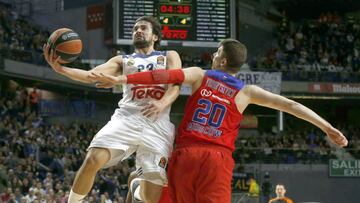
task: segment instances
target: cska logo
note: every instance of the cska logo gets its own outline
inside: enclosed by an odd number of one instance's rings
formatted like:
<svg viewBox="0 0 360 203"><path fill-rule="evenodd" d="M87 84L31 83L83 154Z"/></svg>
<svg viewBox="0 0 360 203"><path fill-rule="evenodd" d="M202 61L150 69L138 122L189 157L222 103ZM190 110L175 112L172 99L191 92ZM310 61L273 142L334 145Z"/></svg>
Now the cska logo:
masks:
<svg viewBox="0 0 360 203"><path fill-rule="evenodd" d="M141 99L150 98L157 99L157 100L161 99L165 92L165 88L158 86L135 86L131 88L133 95L132 100L137 99Z"/></svg>
<svg viewBox="0 0 360 203"><path fill-rule="evenodd" d="M213 94L212 93L211 91L206 89L202 89L200 93L201 95L201 96L205 97L209 97Z"/></svg>

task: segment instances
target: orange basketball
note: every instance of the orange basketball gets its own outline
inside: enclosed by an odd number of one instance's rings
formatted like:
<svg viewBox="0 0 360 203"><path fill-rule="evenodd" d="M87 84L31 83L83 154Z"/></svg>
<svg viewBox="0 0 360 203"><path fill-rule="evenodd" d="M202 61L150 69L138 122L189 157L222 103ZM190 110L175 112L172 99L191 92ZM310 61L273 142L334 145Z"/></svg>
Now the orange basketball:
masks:
<svg viewBox="0 0 360 203"><path fill-rule="evenodd" d="M82 42L78 34L72 30L67 28L62 28L53 32L50 36L48 40L48 43L50 46L49 52L51 51L50 50L54 50L54 58L60 57L59 63L69 63L73 61L81 54L82 48Z"/></svg>

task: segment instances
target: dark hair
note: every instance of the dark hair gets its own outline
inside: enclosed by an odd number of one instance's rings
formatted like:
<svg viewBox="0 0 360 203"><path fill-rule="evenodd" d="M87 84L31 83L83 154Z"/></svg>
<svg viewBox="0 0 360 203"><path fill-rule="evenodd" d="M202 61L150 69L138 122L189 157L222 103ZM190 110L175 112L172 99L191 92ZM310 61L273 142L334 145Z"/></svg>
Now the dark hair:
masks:
<svg viewBox="0 0 360 203"><path fill-rule="evenodd" d="M159 50L160 48L160 42L162 38L161 27L160 23L157 18L156 18L152 16L143 16L139 18L134 22L136 23L140 21L145 21L149 22L152 26L153 35L154 33L158 38L159 39L155 42L154 43L154 48L155 50Z"/></svg>
<svg viewBox="0 0 360 203"><path fill-rule="evenodd" d="M234 39L224 39L224 40L220 42L220 46L223 46L223 50L224 56L227 60L227 68L230 72L235 73L239 71L241 66L246 62L247 54L247 49L245 45L238 41Z"/></svg>

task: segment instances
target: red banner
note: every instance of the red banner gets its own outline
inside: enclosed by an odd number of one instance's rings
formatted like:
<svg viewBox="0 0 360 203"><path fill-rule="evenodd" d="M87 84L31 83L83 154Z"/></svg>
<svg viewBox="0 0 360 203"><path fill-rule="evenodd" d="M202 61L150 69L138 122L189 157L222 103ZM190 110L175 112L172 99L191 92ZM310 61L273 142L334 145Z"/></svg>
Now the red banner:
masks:
<svg viewBox="0 0 360 203"><path fill-rule="evenodd" d="M321 93L340 94L360 94L360 84L354 84L348 83L350 84L334 83L310 83L308 87L309 91L309 92L316 93Z"/></svg>
<svg viewBox="0 0 360 203"><path fill-rule="evenodd" d="M95 29L104 27L105 21L105 9L104 5L95 5L93 6L88 6L87 9L87 30Z"/></svg>

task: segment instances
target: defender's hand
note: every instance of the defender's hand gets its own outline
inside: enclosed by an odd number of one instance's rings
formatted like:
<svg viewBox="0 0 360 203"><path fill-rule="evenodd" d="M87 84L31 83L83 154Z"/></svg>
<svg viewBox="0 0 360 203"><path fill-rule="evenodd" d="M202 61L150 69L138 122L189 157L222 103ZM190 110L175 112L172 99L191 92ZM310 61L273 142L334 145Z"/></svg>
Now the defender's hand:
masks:
<svg viewBox="0 0 360 203"><path fill-rule="evenodd" d="M160 113L163 112L166 107L166 106L162 104L163 103L158 100L153 100L155 101L150 101L141 111L143 115L149 118L152 117L156 119L157 119Z"/></svg>
<svg viewBox="0 0 360 203"><path fill-rule="evenodd" d="M347 139L340 131L333 127L331 127L326 130L326 133L330 140L335 144L341 147L344 147L348 145L348 141Z"/></svg>
<svg viewBox="0 0 360 203"><path fill-rule="evenodd" d="M118 84L122 84L126 83L127 79L128 78L124 75L117 76L117 77L110 75L102 73L95 72L91 72L88 78L95 83L97 83L96 86L96 87L101 88L111 88L116 85Z"/></svg>

